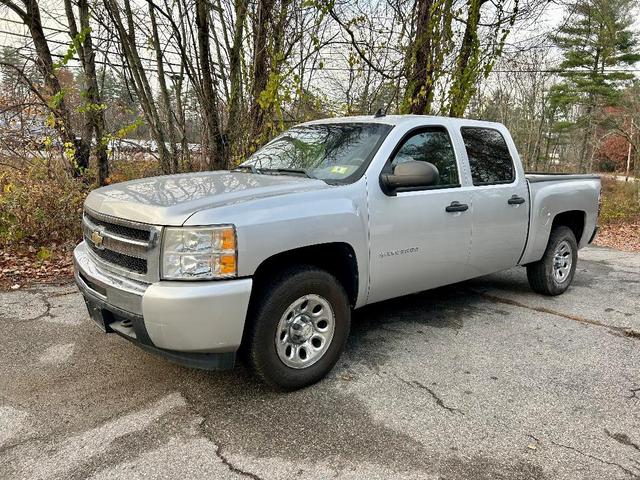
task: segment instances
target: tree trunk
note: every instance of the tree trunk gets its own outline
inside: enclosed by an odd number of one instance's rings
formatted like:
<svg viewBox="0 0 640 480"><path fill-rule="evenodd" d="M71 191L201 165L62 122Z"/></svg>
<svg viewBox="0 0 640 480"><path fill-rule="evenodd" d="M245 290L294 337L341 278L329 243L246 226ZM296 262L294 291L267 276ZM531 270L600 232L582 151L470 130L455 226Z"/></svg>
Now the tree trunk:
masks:
<svg viewBox="0 0 640 480"><path fill-rule="evenodd" d="M71 146L73 150L73 158L69 158L72 171L75 176L80 176L84 169L88 166L89 152L86 146L74 133L71 123L71 116L64 99L64 93L57 77L50 49L43 29L39 7L36 0L24 0L25 10L11 0L0 0L0 4L5 5L20 17L23 23L28 27L36 53L36 64L39 72L43 78L49 101L48 107L52 114L55 122L54 127L66 148Z"/></svg>
<svg viewBox="0 0 640 480"><path fill-rule="evenodd" d="M78 10L80 22L80 28L84 38L78 46L78 52L83 69L85 85L84 93L85 123L83 130L83 148L90 150L91 142L95 134L96 143L95 148L98 179L98 185L105 185L109 172L107 146L104 140L105 123L97 77L95 59L95 53L90 32L90 18L88 0L78 0ZM72 41L80 39L80 35L76 23L71 0L65 0L65 9L69 26L69 33Z"/></svg>
<svg viewBox="0 0 640 480"><path fill-rule="evenodd" d="M171 166L170 155L166 144L168 136L165 131L164 125L158 113L152 91L144 68L138 54L135 36L135 26L129 0L124 0L124 10L113 0L104 0L105 7L117 31L126 66L133 80L133 84L147 123L157 146L160 166L163 173L171 173ZM127 23L126 27L122 20L121 11L125 14Z"/></svg>
<svg viewBox="0 0 640 480"><path fill-rule="evenodd" d="M274 0L258 0L254 30L253 74L252 97L251 116L253 133L252 139L260 140L264 127L264 111L260 103L261 94L267 88L270 72L270 65L268 51L268 33L272 18L274 5Z"/></svg>
<svg viewBox="0 0 640 480"><path fill-rule="evenodd" d="M586 160L588 153L589 143L589 139L591 132L592 128L591 123L591 117L593 110L593 106L588 104L586 114L587 119L587 124L584 129L584 132L580 147L580 151L578 161L578 169L579 173L584 173Z"/></svg>
<svg viewBox="0 0 640 480"><path fill-rule="evenodd" d="M183 82L183 66L181 69L178 78L174 80L174 86L176 101L176 117L180 134L181 156L181 163L180 167L184 170L189 171L192 169L191 157L191 153L189 149L186 126L186 116L182 100Z"/></svg>
<svg viewBox="0 0 640 480"><path fill-rule="evenodd" d="M152 35L152 40L155 52L160 93L164 109L165 124L168 131L169 145L169 151L170 155L169 164L171 172L174 173L178 171L177 133L175 127L170 97L166 82L164 67L164 61L160 44L155 13L155 8L150 1L148 6L149 10Z"/></svg>
<svg viewBox="0 0 640 480"><path fill-rule="evenodd" d="M452 7L453 0L416 0L415 34L407 52L404 69L407 83L401 109L403 113L430 114L435 93L436 82L443 73L443 62L450 52L452 44L452 34L451 23L453 18Z"/></svg>
<svg viewBox="0 0 640 480"><path fill-rule="evenodd" d="M203 115L205 122L205 130L207 134L209 147L211 150L209 153L209 168L213 170L226 168L227 164L221 133L219 121L219 114L217 98L217 90L214 84L214 72L212 71L210 58L209 23L209 5L207 0L196 0L196 21L198 41L199 60L202 78L203 102Z"/></svg>
<svg viewBox="0 0 640 480"><path fill-rule="evenodd" d="M486 0L469 0L468 5L468 11L465 30L457 58L456 65L452 78L452 85L449 91L449 117L462 117L470 100L475 90L477 62L473 59L475 59L479 53L478 28L480 21L480 9Z"/></svg>
<svg viewBox="0 0 640 480"><path fill-rule="evenodd" d="M417 15L415 39L410 46L407 58L407 68L409 72L407 80L407 87L405 92L404 109L407 113L418 114L429 114L434 93L433 70L433 64L430 60L432 56L433 43L434 39L430 36L431 30L430 25L434 20L431 16L433 0L416 0Z"/></svg>
<svg viewBox="0 0 640 480"><path fill-rule="evenodd" d="M104 185L109 175L108 152L107 153L108 146L104 137L106 132L103 106L100 92L98 82L95 59L95 52L90 31L90 16L88 0L79 0L78 5L81 29L86 32L84 44L83 64L87 83L87 101L96 106L96 108L91 109L91 116L95 134L96 146L96 159L98 175L98 181L100 185Z"/></svg>
<svg viewBox="0 0 640 480"><path fill-rule="evenodd" d="M242 89L242 75L241 68L242 64L241 51L243 44L244 25L246 20L248 9L248 0L236 0L235 5L236 21L234 27L233 38L231 48L229 54L229 69L230 73L229 78L230 83L229 116L227 126L227 134L230 145L235 145L240 134L241 130L240 119L241 111Z"/></svg>

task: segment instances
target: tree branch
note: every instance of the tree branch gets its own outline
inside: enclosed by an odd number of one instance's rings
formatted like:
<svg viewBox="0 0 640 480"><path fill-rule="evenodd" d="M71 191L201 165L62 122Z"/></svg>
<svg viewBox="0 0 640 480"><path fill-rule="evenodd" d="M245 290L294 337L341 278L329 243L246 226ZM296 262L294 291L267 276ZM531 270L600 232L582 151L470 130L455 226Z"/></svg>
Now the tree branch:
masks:
<svg viewBox="0 0 640 480"><path fill-rule="evenodd" d="M339 18L333 9L330 9L329 12L330 16L337 22L339 26L345 30L351 39L351 43L354 48L363 61L372 69L385 78L385 79L394 80L401 77L403 75L401 73L394 75L390 75L386 72L375 65L373 63L366 55L364 51L361 49L353 31L343 22Z"/></svg>

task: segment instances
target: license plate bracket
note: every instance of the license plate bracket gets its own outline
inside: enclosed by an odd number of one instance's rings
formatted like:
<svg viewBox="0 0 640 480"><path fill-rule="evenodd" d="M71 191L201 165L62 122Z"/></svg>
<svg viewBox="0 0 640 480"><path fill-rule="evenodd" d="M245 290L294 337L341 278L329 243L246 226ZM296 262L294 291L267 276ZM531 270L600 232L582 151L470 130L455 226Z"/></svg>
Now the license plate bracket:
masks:
<svg viewBox="0 0 640 480"><path fill-rule="evenodd" d="M88 312L91 318L98 326L100 330L106 333L107 329L103 313L101 308L93 304L89 301L85 299L86 307L87 305Z"/></svg>

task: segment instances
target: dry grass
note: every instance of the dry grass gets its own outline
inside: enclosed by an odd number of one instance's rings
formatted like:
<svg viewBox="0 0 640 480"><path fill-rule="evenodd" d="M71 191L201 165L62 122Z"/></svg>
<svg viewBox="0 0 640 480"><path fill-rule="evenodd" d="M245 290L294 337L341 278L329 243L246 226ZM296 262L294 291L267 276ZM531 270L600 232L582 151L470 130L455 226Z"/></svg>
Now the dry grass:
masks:
<svg viewBox="0 0 640 480"><path fill-rule="evenodd" d="M617 181L610 178L602 178L602 207L600 217L601 228L595 242L596 245L604 246L631 252L640 252L640 203L638 195L638 184L634 182Z"/></svg>

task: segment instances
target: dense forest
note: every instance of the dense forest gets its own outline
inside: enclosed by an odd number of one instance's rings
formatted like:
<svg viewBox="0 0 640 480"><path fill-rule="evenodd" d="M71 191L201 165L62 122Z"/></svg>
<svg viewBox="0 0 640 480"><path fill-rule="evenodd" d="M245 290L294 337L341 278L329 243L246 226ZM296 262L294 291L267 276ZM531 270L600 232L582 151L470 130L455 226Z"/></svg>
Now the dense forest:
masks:
<svg viewBox="0 0 640 480"><path fill-rule="evenodd" d="M477 118L502 122L511 130L528 171L609 171L626 179L623 217L638 218L638 187L640 127L639 8L634 0L203 0L66 0L61 1L0 0L0 244L16 244L38 235L63 240L77 232L76 212L89 188L142 175L232 167L278 133L294 123L322 117L372 114L377 111Z"/></svg>

